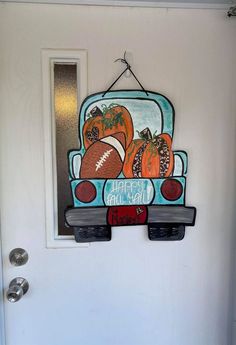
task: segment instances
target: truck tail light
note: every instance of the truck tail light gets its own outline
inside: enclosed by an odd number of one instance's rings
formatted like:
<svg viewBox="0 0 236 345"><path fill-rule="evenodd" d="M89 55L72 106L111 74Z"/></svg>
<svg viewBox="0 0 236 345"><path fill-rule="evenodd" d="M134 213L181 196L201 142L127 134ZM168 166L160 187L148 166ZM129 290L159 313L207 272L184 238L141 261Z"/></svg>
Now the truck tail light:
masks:
<svg viewBox="0 0 236 345"><path fill-rule="evenodd" d="M85 203L89 203L95 199L97 193L94 184L89 181L82 181L76 186L75 191L75 195L77 199L81 202Z"/></svg>
<svg viewBox="0 0 236 345"><path fill-rule="evenodd" d="M175 179L167 179L162 183L161 188L161 192L164 198L169 201L174 201L180 198L183 192L183 188L182 183Z"/></svg>

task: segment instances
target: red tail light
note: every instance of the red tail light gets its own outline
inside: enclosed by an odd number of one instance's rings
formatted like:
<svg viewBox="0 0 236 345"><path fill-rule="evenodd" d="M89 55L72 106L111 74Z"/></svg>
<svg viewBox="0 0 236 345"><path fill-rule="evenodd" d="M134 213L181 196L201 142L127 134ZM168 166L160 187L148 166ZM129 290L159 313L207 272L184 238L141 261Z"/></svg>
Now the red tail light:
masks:
<svg viewBox="0 0 236 345"><path fill-rule="evenodd" d="M84 203L88 203L92 201L96 198L96 189L94 185L89 181L82 181L76 186L75 191L75 195L78 200Z"/></svg>
<svg viewBox="0 0 236 345"><path fill-rule="evenodd" d="M169 201L174 201L180 198L183 192L183 188L181 183L178 180L174 179L166 179L161 186L161 192L164 198Z"/></svg>

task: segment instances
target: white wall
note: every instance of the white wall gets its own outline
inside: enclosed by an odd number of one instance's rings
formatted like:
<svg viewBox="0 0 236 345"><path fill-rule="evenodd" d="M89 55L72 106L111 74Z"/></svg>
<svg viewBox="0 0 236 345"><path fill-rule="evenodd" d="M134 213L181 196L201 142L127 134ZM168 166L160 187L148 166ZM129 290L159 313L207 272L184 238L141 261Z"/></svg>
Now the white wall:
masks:
<svg viewBox="0 0 236 345"><path fill-rule="evenodd" d="M225 11L205 10L159 9L45 5L0 4L1 62L5 85L12 93L12 103L18 94L27 97L25 109L32 117L32 128L42 131L41 113L40 48L80 48L88 50L88 70L89 94L106 89L121 70L121 66L112 62L122 56L124 50L132 51L134 59L133 69L146 88L165 94L174 103L176 114L174 149L185 149L189 155L189 169L187 191L187 204L197 207L196 227L187 229L186 238L180 242L149 242L144 227L118 228L113 230L112 242L92 244L88 249L77 250L71 263L69 250L60 252L61 260L65 260L63 278L67 284L78 284L78 295L76 308L68 307L62 298L61 314L71 313L69 322L74 330L68 333L68 344L74 345L72 333L76 331L76 344L93 345L231 345L232 313L232 289L235 233L235 142L236 82L235 67L236 45L236 19L227 19ZM53 282L55 272L60 272L56 258L45 252L45 256L54 262L54 268L39 267L40 272L46 272L47 278ZM62 344L63 333L66 340L66 331L59 327L57 332L52 332L55 344ZM39 204L43 205L43 179L38 180ZM117 86L126 88L137 87L133 80L124 80ZM41 169L42 160L39 154L33 169ZM35 212L37 223L43 222L43 212ZM14 311L9 309L7 313L9 322ZM12 82L16 73L18 78L16 85ZM33 299L37 300L36 285ZM68 272L67 265L75 272ZM44 302L50 303L49 295ZM8 112L6 100L4 111ZM9 99L8 110L12 107ZM34 135L34 129L28 135ZM10 110L8 116L14 114ZM32 262L36 261L32 254Z"/></svg>

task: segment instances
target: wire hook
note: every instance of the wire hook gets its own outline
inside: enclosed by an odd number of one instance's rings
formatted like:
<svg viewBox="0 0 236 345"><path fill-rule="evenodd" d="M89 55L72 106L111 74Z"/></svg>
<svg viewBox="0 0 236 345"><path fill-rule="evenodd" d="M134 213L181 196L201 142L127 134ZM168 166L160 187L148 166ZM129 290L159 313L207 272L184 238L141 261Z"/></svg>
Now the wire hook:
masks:
<svg viewBox="0 0 236 345"><path fill-rule="evenodd" d="M126 50L124 53L124 57L123 58L119 58L114 61L115 62L120 61L125 64L126 64L126 68L130 70L131 68L131 66L126 59Z"/></svg>
<svg viewBox="0 0 236 345"><path fill-rule="evenodd" d="M122 58L116 59L114 62L120 61L126 65L126 68L124 70L118 77L110 86L103 94L102 96L103 98L106 94L106 93L110 91L110 90L115 84L122 76L128 69L132 75L135 79L141 88L146 94L148 96L149 96L147 91L144 88L132 70L130 65L126 59L126 50L124 53L124 57Z"/></svg>

